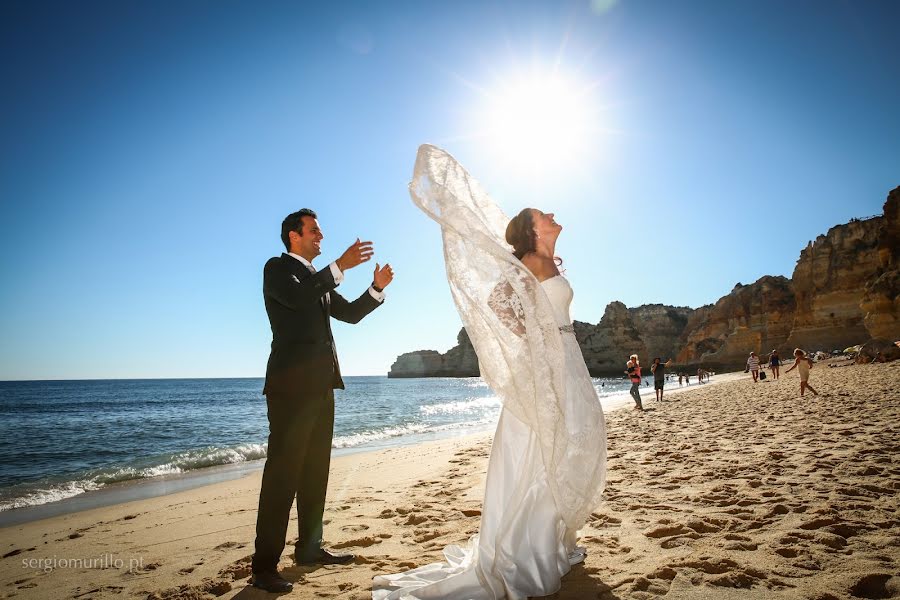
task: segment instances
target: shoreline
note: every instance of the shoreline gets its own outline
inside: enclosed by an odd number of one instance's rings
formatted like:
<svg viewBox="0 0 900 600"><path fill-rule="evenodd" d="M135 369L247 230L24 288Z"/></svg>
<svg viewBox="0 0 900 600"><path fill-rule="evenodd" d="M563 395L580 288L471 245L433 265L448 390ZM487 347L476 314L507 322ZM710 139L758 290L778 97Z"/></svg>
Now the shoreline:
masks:
<svg viewBox="0 0 900 600"><path fill-rule="evenodd" d="M262 470L265 462L263 458L237 463L211 466L179 473L112 483L96 490L90 490L67 498L36 505L11 509L0 512L0 529L63 515L135 501L151 499L246 477ZM454 439L473 435L492 434L496 423L484 427L465 428L388 438L370 446L332 449L332 460L352 454L370 453L392 448L400 448L449 439ZM709 383L678 386L667 381L664 399L672 396L750 375L740 372L716 374ZM605 413L629 408L634 405L631 396L626 392L600 398ZM656 402L652 386L644 386L641 390L643 403Z"/></svg>
<svg viewBox="0 0 900 600"><path fill-rule="evenodd" d="M214 485L251 476L262 471L265 463L265 458L248 461L205 467L184 472L130 480L108 484L99 489L86 491L70 497L37 505L11 509L0 512L0 532L5 528L94 509L116 506L125 503L163 497L181 492ZM396 438L396 443L370 447L332 448L332 461L344 457L359 454L376 453L395 448L405 448L419 445L492 433L494 424L487 428L454 429L426 434L413 434Z"/></svg>
<svg viewBox="0 0 900 600"><path fill-rule="evenodd" d="M797 374L755 385L743 372L719 385L689 386L696 393L653 405L649 411L613 410L607 414L608 456L605 496L581 530L579 543L588 549L587 560L564 577L557 600L582 600L587 597L643 600L699 598L813 600L883 597L900 583L900 521L895 514L900 487L900 362L813 369L811 381L822 396L800 398ZM4 528L0 565L0 589L17 599L137 597L158 600L265 599L267 595L248 586L261 471L243 477L152 498L85 510ZM356 553L355 565L303 569L292 564L288 545L279 564L284 576L296 585L287 598L334 597L369 600L373 575L396 572L441 560L445 545L464 544L479 528L485 475L492 435L485 433L339 457L333 460L325 513L326 547ZM297 534L294 515L287 531L290 545ZM106 561L86 565L85 558Z"/></svg>

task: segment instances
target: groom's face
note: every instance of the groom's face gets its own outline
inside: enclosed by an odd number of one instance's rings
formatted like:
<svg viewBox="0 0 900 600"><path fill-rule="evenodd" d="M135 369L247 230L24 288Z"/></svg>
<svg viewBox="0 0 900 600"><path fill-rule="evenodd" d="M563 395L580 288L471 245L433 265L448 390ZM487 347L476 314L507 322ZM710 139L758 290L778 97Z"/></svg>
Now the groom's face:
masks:
<svg viewBox="0 0 900 600"><path fill-rule="evenodd" d="M321 242L324 237L318 222L315 218L305 215L302 219L302 227L297 238L297 242L299 246L299 250L298 254L309 260L321 253Z"/></svg>

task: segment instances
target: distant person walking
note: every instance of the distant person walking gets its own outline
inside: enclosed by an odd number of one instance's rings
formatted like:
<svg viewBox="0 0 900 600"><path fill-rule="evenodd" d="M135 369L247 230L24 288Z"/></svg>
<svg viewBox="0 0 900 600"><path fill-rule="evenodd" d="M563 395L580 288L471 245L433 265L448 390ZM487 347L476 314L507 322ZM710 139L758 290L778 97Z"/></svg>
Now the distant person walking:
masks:
<svg viewBox="0 0 900 600"><path fill-rule="evenodd" d="M751 352L749 357L747 361L746 368L745 372L749 371L752 375L754 383L758 381L759 371L759 359L755 352Z"/></svg>
<svg viewBox="0 0 900 600"><path fill-rule="evenodd" d="M683 384L683 374L679 372L678 379L679 386L682 386Z"/></svg>
<svg viewBox="0 0 900 600"><path fill-rule="evenodd" d="M673 360L669 359L665 364L661 364L661 359L656 356L651 367L651 372L654 377L654 387L657 401L662 401L665 381L665 371L667 367L671 366Z"/></svg>
<svg viewBox="0 0 900 600"><path fill-rule="evenodd" d="M634 353L626 364L626 372L632 384L630 391L630 395L634 398L636 404L635 408L639 410L643 410L639 388L642 380L641 375L641 369L637 355Z"/></svg>
<svg viewBox="0 0 900 600"><path fill-rule="evenodd" d="M812 368L813 364L812 360L808 357L802 349L797 348L794 351L795 360L794 365L789 368L786 372L786 374L793 370L794 368L798 368L800 375L800 391L802 397L806 389L809 389L816 397L818 394L808 383L810 369Z"/></svg>
<svg viewBox="0 0 900 600"><path fill-rule="evenodd" d="M706 370L702 368L698 368L698 379L700 383L708 383L710 379L710 372Z"/></svg>
<svg viewBox="0 0 900 600"><path fill-rule="evenodd" d="M773 380L777 380L779 378L780 366L781 364L779 355L777 350L773 350L770 354L769 359L769 363L770 369L772 373Z"/></svg>

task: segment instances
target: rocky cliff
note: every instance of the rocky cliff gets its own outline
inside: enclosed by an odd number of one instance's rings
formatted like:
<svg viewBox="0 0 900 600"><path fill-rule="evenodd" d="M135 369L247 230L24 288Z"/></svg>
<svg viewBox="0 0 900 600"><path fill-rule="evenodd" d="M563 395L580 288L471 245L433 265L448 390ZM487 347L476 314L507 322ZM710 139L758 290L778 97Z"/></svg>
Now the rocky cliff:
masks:
<svg viewBox="0 0 900 600"><path fill-rule="evenodd" d="M894 269L886 272L867 284L860 303L860 308L865 315L863 321L865 328L872 338L896 340L900 331L900 270Z"/></svg>
<svg viewBox="0 0 900 600"><path fill-rule="evenodd" d="M647 347L627 307L621 302L615 301L608 304L601 320L597 325L592 326L586 323L578 323L575 332L589 371L592 375L611 374L621 375L630 354L637 354L642 357L647 355Z"/></svg>
<svg viewBox="0 0 900 600"><path fill-rule="evenodd" d="M645 345L647 354L650 358L659 357L664 361L668 358L674 358L680 349L679 338L686 328L690 319L696 311L688 307L675 307L658 304L651 304L629 309L628 310L640 338Z"/></svg>
<svg viewBox="0 0 900 600"><path fill-rule="evenodd" d="M388 374L388 378L441 377L475 377L479 375L479 368L477 356L464 328L457 335L457 345L443 354L433 350L423 350L406 353L399 356L393 364Z"/></svg>
<svg viewBox="0 0 900 600"><path fill-rule="evenodd" d="M691 328L684 330L676 360L678 364L700 364L711 369L718 369L742 366L751 350L760 353L767 353L773 349L782 349L790 334L795 312L794 292L791 281L784 277L764 276L751 285L737 284L731 293L721 298L704 312L703 318L694 321Z"/></svg>
<svg viewBox="0 0 900 600"><path fill-rule="evenodd" d="M635 352L646 366L654 356L675 357L678 366L693 369L698 365L717 370L743 367L750 350L763 355L776 348L786 358L796 346L810 351L839 349L875 338L883 340L900 340L900 186L888 193L883 215L832 227L802 250L791 279L780 276L765 276L750 285L737 284L731 292L714 303L697 309L651 304L628 309L621 301L610 302L597 325L575 321L575 334L592 375L621 375L626 357ZM458 336L458 345L443 355L433 351L410 352L399 357L389 372L390 377L471 376L478 374L478 360L464 329Z"/></svg>
<svg viewBox="0 0 900 600"><path fill-rule="evenodd" d="M796 297L796 311L788 345L803 348L827 349L842 348L855 339L857 344L870 338L864 323L865 314L860 306L867 284L877 277L879 269L878 244L884 217L876 217L863 221L857 221L834 227L803 249L792 276Z"/></svg>
<svg viewBox="0 0 900 600"><path fill-rule="evenodd" d="M865 315L863 321L866 328L872 338L895 340L900 336L900 186L889 194L884 206L884 223L877 250L881 273L867 284L859 306Z"/></svg>

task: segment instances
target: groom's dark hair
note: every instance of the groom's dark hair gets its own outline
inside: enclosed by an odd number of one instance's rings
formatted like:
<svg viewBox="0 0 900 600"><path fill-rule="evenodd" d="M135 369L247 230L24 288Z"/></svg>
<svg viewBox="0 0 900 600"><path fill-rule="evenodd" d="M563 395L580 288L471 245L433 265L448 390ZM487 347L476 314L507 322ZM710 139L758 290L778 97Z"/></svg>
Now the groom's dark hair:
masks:
<svg viewBox="0 0 900 600"><path fill-rule="evenodd" d="M298 211L290 214L283 220L281 230L281 238L287 250L290 251L290 245L289 232L294 231L302 236L302 217L307 216L317 219L317 214L312 210L307 208L303 208Z"/></svg>

